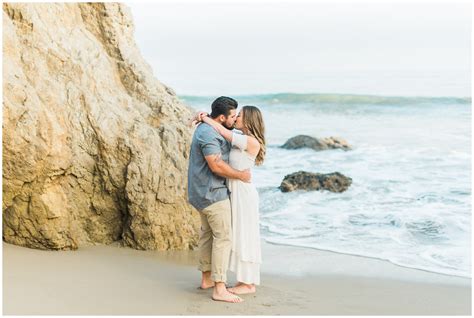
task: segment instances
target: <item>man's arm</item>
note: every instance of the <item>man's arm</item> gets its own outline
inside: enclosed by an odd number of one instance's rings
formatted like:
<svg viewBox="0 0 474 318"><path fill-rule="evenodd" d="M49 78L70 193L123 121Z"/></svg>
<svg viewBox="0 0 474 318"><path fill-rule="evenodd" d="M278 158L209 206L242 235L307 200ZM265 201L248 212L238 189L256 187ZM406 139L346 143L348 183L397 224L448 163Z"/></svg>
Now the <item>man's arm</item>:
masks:
<svg viewBox="0 0 474 318"><path fill-rule="evenodd" d="M236 170L229 166L225 161L221 159L221 154L214 154L205 156L206 162L207 160L208 165L212 172L222 177L233 179L238 179L244 182L249 183L251 179L251 175L249 169L242 171Z"/></svg>

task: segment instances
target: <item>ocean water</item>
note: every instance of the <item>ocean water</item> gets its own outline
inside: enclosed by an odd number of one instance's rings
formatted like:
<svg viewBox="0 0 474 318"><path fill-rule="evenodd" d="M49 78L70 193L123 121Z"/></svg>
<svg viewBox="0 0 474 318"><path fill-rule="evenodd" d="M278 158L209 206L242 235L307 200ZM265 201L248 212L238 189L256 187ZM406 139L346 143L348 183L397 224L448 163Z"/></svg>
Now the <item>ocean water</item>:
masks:
<svg viewBox="0 0 474 318"><path fill-rule="evenodd" d="M260 194L261 234L265 240L272 243L321 249L388 260L397 265L457 276L471 277L471 98L447 97L398 97L332 94L268 94L262 95L232 96L239 101L239 105L256 105L262 110L266 126L267 154L264 165L253 169L253 180ZM323 191L281 193L278 188L285 175L301 170L318 173L329 173L337 171L352 178L352 186L342 194ZM288 139L301 133L320 138L334 136L343 138L354 148L350 151L330 150L317 152L309 149L286 150L279 147ZM181 96L183 102L196 109L209 110L213 97Z"/></svg>

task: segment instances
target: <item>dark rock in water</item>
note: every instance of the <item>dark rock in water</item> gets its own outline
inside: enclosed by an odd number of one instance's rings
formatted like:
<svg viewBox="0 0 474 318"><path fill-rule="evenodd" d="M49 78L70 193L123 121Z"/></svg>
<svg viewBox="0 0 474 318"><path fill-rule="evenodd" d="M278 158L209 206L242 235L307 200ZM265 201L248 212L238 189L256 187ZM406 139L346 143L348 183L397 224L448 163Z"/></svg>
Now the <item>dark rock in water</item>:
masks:
<svg viewBox="0 0 474 318"><path fill-rule="evenodd" d="M336 172L327 174L313 173L303 171L299 171L286 176L279 187L282 192L288 192L301 189L304 190L328 190L334 192L345 192L352 182L352 179L341 174L342 173Z"/></svg>
<svg viewBox="0 0 474 318"><path fill-rule="evenodd" d="M336 137L332 137L320 139L305 135L298 135L286 141L282 148L289 149L298 149L306 147L319 151L329 149L339 149L348 150L352 148L346 141L341 138Z"/></svg>

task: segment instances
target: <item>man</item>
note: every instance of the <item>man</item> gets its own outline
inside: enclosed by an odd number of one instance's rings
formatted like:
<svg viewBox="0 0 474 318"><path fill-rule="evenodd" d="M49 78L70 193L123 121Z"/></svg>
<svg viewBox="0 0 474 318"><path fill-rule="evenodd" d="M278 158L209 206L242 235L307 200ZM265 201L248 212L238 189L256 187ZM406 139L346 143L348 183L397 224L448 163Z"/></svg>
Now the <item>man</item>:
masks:
<svg viewBox="0 0 474 318"><path fill-rule="evenodd" d="M195 130L191 146L188 174L188 201L200 212L201 220L201 230L199 242L199 269L202 273L201 289L213 288L212 300L235 303L244 301L239 297L226 290L227 273L231 248L231 208L228 189L226 185L226 178L239 179L245 182L250 182L250 170L239 171L230 167L228 163L231 146L215 129L206 123L202 123ZM210 117L227 128L232 130L236 117L237 102L232 98L221 96L212 103L212 110Z"/></svg>

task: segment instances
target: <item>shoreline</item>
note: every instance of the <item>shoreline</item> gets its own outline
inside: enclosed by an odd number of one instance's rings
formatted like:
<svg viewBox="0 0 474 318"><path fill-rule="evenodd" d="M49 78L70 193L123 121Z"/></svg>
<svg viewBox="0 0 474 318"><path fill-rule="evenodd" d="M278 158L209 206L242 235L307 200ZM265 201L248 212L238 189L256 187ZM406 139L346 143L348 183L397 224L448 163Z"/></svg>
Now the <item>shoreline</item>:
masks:
<svg viewBox="0 0 474 318"><path fill-rule="evenodd" d="M364 255L354 254L342 252L334 251L332 250L313 247L300 246L288 244L275 243L271 242L264 242L264 244L279 246L283 246L295 248L299 248L313 250L323 252L345 255L353 257L359 257L364 258L371 259L383 262L387 262L398 267L413 270L420 271L432 274L440 275L444 276L470 280L473 278L464 276L452 274L443 273L430 270L421 268L407 266L398 264L391 261L387 259Z"/></svg>
<svg viewBox="0 0 474 318"><path fill-rule="evenodd" d="M266 254L272 258L276 258L278 253L282 253L295 256L279 260L281 266L296 268L296 272L293 276L312 276L335 275L354 277L359 277L388 279L411 282L430 283L466 286L471 286L471 278L462 277L402 266L393 263L387 260L359 255L343 253L313 248L301 247L262 242L262 249L266 250ZM274 274L282 274L281 271L271 269L262 264L262 271L270 272ZM318 262L316 267L308 265L311 261ZM372 270L368 272L364 271L369 268ZM291 260L296 258L296 262Z"/></svg>
<svg viewBox="0 0 474 318"><path fill-rule="evenodd" d="M239 305L211 301L211 290L198 290L201 275L197 269L197 251L142 251L121 247L116 244L82 247L75 251L44 251L21 247L3 242L3 315L47 314L116 315L280 315L406 315L471 315L471 279L449 276L402 267L382 260L306 248L277 245L262 242L263 259L261 284L254 295L242 295L245 301ZM228 277L228 285L235 284L235 277L231 272Z"/></svg>

